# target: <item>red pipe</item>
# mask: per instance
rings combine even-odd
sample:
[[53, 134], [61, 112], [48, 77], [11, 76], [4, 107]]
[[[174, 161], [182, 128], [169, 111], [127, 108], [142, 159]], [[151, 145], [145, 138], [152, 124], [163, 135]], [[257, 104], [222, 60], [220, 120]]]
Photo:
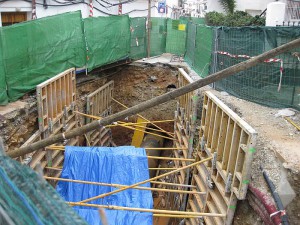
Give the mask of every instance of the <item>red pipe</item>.
[[271, 218], [270, 217], [271, 214], [278, 211], [276, 207], [272, 198], [271, 198], [266, 194], [262, 192], [258, 189], [254, 187], [251, 185], [249, 185], [249, 189], [253, 195], [253, 200], [250, 194], [250, 198], [252, 202], [252, 205], [254, 202], [254, 209], [260, 216], [263, 220], [265, 224], [272, 225], [280, 225], [281, 223], [281, 219], [278, 213], [277, 215], [276, 215]]

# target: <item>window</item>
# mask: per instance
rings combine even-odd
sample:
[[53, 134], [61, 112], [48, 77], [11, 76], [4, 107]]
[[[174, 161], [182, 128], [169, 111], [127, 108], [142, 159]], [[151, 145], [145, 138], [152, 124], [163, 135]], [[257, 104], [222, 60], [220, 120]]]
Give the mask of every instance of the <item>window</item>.
[[2, 27], [3, 26], [8, 26], [17, 23], [25, 21], [27, 21], [27, 13], [25, 12], [1, 12]]

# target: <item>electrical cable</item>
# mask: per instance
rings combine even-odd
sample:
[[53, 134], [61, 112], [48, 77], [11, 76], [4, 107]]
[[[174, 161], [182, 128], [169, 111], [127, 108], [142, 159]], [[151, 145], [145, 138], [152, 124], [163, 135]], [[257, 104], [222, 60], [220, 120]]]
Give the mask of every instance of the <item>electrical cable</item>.
[[[126, 15], [132, 13], [133, 12], [146, 11], [148, 10], [148, 8], [146, 9], [135, 9], [130, 11], [126, 13], [121, 14], [123, 15]], [[157, 10], [157, 6], [152, 6], [151, 9], [154, 8], [156, 8]]]
[[[56, 5], [51, 4], [47, 4], [47, 6], [52, 7], [61, 7], [73, 5], [82, 4], [88, 5], [90, 4], [84, 1], [79, 1], [81, 2], [76, 2], [70, 3], [72, 2], [65, 4]], [[110, 15], [116, 15], [114, 14], [113, 14], [103, 11], [96, 7], [94, 7], [94, 9], [106, 15], [112, 16]], [[26, 2], [30, 3], [33, 1], [27, 0], [20, 0]], [[45, 4], [36, 2], [36, 5], [42, 5], [42, 6]], [[1, 2], [5, 2], [10, 0], [4, 0], [0, 1]], [[55, 2], [60, 3], [61, 3], [61, 2], [54, 0]]]

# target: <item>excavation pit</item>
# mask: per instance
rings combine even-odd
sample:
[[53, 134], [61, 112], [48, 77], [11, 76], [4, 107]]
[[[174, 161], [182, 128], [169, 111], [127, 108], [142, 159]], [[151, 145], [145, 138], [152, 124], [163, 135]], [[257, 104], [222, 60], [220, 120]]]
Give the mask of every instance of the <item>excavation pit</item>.
[[[118, 101], [129, 107], [140, 103], [178, 88], [178, 67], [162, 64], [155, 65], [142, 63], [141, 64], [129, 65], [119, 67], [99, 73], [93, 73], [88, 76], [82, 75], [77, 76], [77, 91], [76, 110], [80, 112], [86, 112], [86, 96], [111, 81], [114, 81], [113, 98]], [[5, 139], [8, 149], [14, 149], [25, 143], [39, 127], [35, 97], [34, 92], [25, 97], [21, 105], [21, 109], [13, 110], [2, 117], [1, 128], [2, 135]], [[170, 120], [174, 119], [174, 113], [177, 109], [177, 100], [173, 100], [140, 113], [143, 116], [152, 121], [163, 120]], [[112, 127], [112, 141], [115, 145], [120, 146], [131, 145], [132, 139], [134, 132], [123, 127]], [[154, 192], [155, 207], [166, 209], [178, 209], [178, 205], [169, 204], [176, 201], [176, 194], [166, 195], [159, 192]], [[240, 202], [237, 206], [237, 211], [235, 215], [234, 224], [242, 224], [241, 220], [247, 216], [243, 216], [245, 210], [251, 210], [250, 216], [248, 213], [246, 225], [251, 221], [256, 221], [256, 215], [252, 210], [247, 203]], [[160, 124], [160, 127], [169, 132], [174, 132], [174, 122]], [[119, 112], [125, 108], [112, 100], [111, 113]], [[175, 167], [175, 162], [161, 161], [159, 161], [161, 168], [171, 167]], [[138, 116], [134, 115], [127, 118], [124, 122], [135, 122]], [[83, 136], [78, 139], [78, 145], [87, 145], [86, 140]], [[86, 118], [80, 115], [76, 115], [78, 120], [82, 125], [86, 122]], [[154, 218], [156, 224], [167, 224], [166, 219], [158, 219]], [[173, 147], [173, 142], [165, 139], [164, 147]], [[180, 183], [179, 179], [169, 178], [163, 181]], [[169, 224], [177, 224], [182, 220], [178, 219], [171, 219]], [[165, 157], [175, 156], [166, 151], [160, 156]], [[157, 174], [167, 172], [168, 171], [161, 171]], [[201, 111], [197, 117], [201, 118]], [[201, 107], [204, 102], [200, 102]], [[235, 111], [239, 112], [232, 106]], [[179, 156], [183, 155], [182, 151]], [[173, 197], [172, 201], [168, 200]], [[221, 221], [217, 218], [216, 221]], [[25, 160], [23, 158], [18, 160]], [[162, 185], [155, 185], [160, 187]]]

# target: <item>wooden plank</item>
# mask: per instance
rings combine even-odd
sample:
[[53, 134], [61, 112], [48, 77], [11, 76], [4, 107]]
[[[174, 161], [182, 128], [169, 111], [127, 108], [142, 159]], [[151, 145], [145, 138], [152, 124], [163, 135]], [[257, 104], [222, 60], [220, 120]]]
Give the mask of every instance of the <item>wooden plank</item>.
[[234, 127], [234, 129], [232, 137], [230, 150], [228, 160], [227, 168], [222, 167], [225, 169], [226, 169], [227, 174], [230, 173], [233, 175], [234, 173], [234, 169], [236, 164], [236, 160], [238, 152], [240, 139], [241, 133], [241, 128], [239, 125], [235, 124]]
[[231, 119], [229, 119], [228, 122], [226, 135], [225, 146], [222, 161], [222, 169], [227, 169], [228, 161], [230, 150], [232, 138], [233, 133], [235, 125], [237, 124]]
[[[138, 129], [140, 130], [135, 130], [133, 135], [131, 145], [136, 147], [140, 147], [142, 143], [145, 133], [144, 132], [147, 126], [147, 124], [145, 123], [141, 125], [143, 126]], [[137, 123], [146, 122], [148, 121], [142, 118], [138, 117], [137, 121]]]
[[50, 119], [54, 125], [61, 117], [62, 112], [64, 107], [70, 108], [71, 104], [76, 101], [76, 90], [74, 86], [76, 83], [75, 77], [74, 68], [73, 68], [59, 74], [48, 80], [38, 85], [37, 85], [36, 89], [38, 102], [38, 106], [39, 128], [42, 133], [48, 128], [48, 123]]

